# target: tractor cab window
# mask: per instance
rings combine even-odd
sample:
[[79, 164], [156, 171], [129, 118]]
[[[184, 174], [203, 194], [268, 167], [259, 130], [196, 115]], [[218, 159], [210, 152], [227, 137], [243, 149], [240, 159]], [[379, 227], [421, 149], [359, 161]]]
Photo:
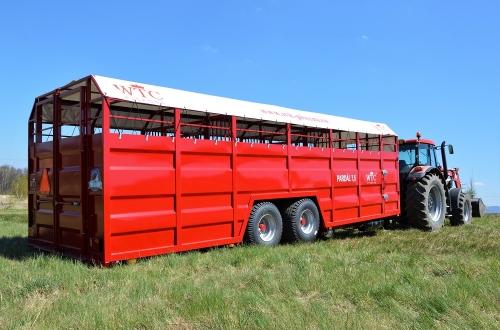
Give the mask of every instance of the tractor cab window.
[[413, 167], [415, 163], [415, 159], [416, 145], [412, 144], [403, 144], [399, 146], [399, 162], [400, 170], [404, 169], [408, 167], [408, 172], [411, 167]]
[[420, 142], [419, 149], [419, 165], [424, 165], [437, 167], [436, 161], [435, 152], [435, 147], [432, 145], [421, 143]]
[[423, 165], [436, 166], [435, 149], [433, 145], [426, 144], [421, 142], [418, 146], [418, 164], [416, 157], [417, 148], [417, 144], [401, 144], [399, 147], [399, 156], [400, 168], [405, 164], [411, 167], [419, 165]]

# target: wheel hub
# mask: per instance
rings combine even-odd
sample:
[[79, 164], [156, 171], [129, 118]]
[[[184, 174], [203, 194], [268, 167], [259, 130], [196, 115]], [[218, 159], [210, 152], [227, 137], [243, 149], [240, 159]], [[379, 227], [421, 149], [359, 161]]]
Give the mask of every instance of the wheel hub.
[[428, 201], [428, 207], [430, 212], [432, 212], [434, 207], [434, 202], [433, 197], [434, 196], [430, 195]]
[[277, 220], [270, 214], [265, 214], [265, 215], [261, 217], [259, 223], [258, 222], [259, 235], [262, 240], [266, 242], [267, 242], [271, 241], [274, 237], [277, 229]]
[[300, 225], [300, 230], [305, 234], [311, 234], [314, 228], [314, 215], [311, 210], [307, 209], [306, 208], [301, 215], [299, 223]]

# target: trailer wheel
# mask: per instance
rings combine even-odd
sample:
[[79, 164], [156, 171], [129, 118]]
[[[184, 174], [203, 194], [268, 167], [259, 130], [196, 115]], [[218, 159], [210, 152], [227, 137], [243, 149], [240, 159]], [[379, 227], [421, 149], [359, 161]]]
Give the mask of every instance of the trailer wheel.
[[446, 212], [446, 200], [444, 187], [440, 179], [437, 175], [428, 172], [420, 181], [412, 182], [408, 182], [405, 202], [408, 224], [426, 230], [437, 230], [443, 226]]
[[472, 208], [470, 196], [462, 192], [461, 192], [459, 196], [458, 204], [459, 202], [458, 208], [456, 208], [452, 211], [452, 215], [449, 222], [453, 225], [457, 225], [470, 224], [472, 221]]
[[315, 204], [311, 199], [301, 199], [288, 206], [284, 212], [284, 224], [283, 237], [284, 241], [291, 242], [297, 241], [308, 242], [314, 241], [317, 237], [320, 219], [318, 209]]
[[270, 246], [276, 246], [280, 241], [283, 229], [282, 219], [278, 209], [273, 203], [267, 202], [262, 202], [253, 206], [248, 222], [245, 234], [245, 241], [254, 244]]

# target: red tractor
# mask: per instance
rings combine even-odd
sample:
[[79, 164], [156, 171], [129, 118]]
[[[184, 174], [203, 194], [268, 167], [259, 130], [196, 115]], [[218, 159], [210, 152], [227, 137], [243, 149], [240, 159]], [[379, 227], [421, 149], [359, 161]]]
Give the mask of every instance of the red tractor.
[[[472, 204], [470, 196], [463, 191], [458, 172], [458, 168], [448, 169], [445, 152], [446, 146], [450, 154], [453, 154], [453, 146], [443, 143], [437, 147], [433, 141], [421, 138], [419, 131], [416, 139], [399, 140], [399, 161], [401, 209], [402, 213], [398, 222], [426, 230], [436, 230], [443, 226], [445, 217], [449, 217], [452, 225], [470, 224], [472, 220]], [[441, 153], [442, 164], [438, 163], [436, 155], [438, 149]], [[481, 199], [475, 199], [475, 203], [482, 203]]]

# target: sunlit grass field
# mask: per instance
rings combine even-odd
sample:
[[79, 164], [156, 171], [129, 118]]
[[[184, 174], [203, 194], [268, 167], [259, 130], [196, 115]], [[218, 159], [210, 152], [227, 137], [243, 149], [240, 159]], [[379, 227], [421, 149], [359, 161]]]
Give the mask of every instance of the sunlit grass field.
[[471, 226], [453, 227], [448, 225], [436, 232], [397, 229], [381, 230], [373, 234], [346, 230], [337, 232], [334, 238], [310, 244], [281, 245], [275, 248], [244, 245], [160, 256], [106, 269], [34, 250], [27, 246], [27, 215], [25, 210], [0, 210], [0, 329], [53, 329], [58, 328], [83, 329], [317, 329], [500, 329], [500, 216], [489, 215], [481, 219], [475, 219]]

